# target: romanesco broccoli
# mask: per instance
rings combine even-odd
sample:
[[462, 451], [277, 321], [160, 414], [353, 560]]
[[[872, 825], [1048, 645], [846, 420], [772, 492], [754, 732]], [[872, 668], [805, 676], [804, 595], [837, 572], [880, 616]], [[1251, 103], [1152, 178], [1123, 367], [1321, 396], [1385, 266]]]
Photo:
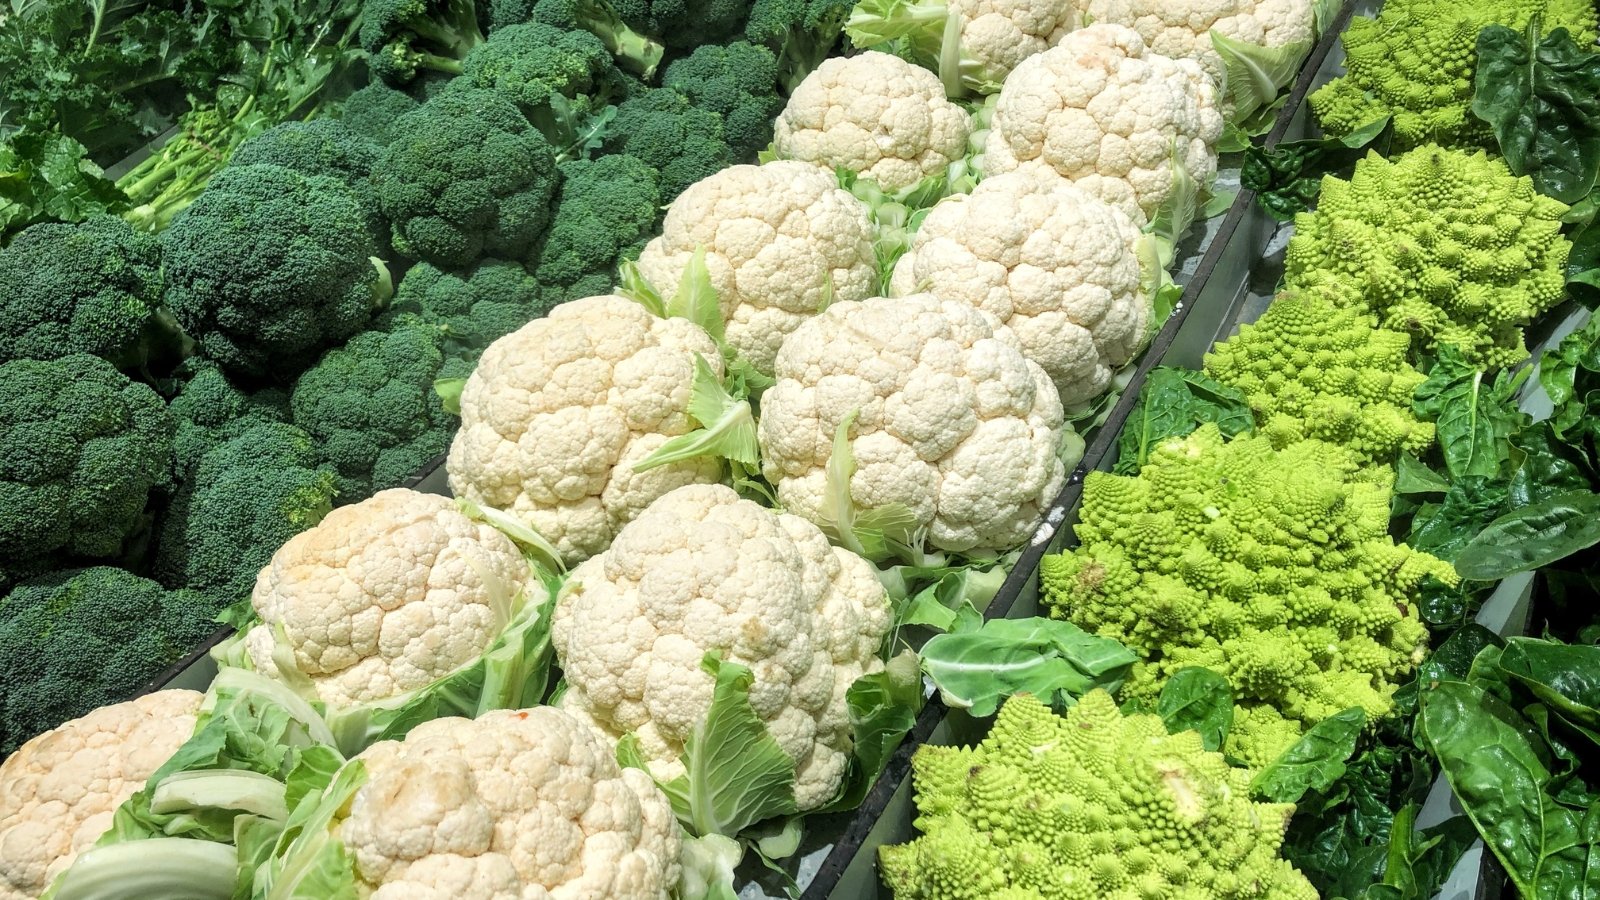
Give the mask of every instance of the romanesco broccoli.
[[1251, 770], [1231, 768], [1220, 753], [1206, 751], [1197, 732], [1168, 735], [1160, 718], [1143, 713], [1123, 717], [1109, 693], [1089, 692], [1062, 719], [1032, 695], [1018, 694], [1006, 702], [988, 736], [974, 748], [925, 745], [912, 758], [912, 774], [921, 836], [908, 844], [881, 848], [879, 856], [884, 877], [898, 897], [930, 900], [1084, 898], [1206, 900], [1241, 898], [1314, 899], [1317, 891], [1278, 853], [1293, 805], [1257, 803], [1250, 799]]
[[1277, 448], [1306, 439], [1316, 439], [1346, 446], [1361, 462], [1378, 464], [1372, 471], [1387, 473], [1401, 451], [1419, 454], [1433, 444], [1434, 426], [1419, 420], [1412, 408], [1412, 394], [1425, 377], [1406, 361], [1410, 338], [1401, 332], [1376, 327], [1375, 317], [1358, 307], [1341, 306], [1319, 291], [1287, 292], [1276, 298], [1256, 323], [1243, 325], [1236, 336], [1214, 346], [1203, 362], [1206, 374], [1246, 395], [1258, 428]]
[[1309, 100], [1325, 131], [1341, 138], [1385, 116], [1392, 117], [1395, 135], [1401, 148], [1434, 142], [1452, 145], [1487, 144], [1493, 137], [1488, 125], [1471, 113], [1479, 32], [1496, 23], [1522, 32], [1535, 14], [1542, 15], [1545, 31], [1566, 26], [1580, 46], [1592, 46], [1596, 37], [1596, 12], [1591, 0], [1494, 0], [1490, 2], [1461, 2], [1457, 0], [1389, 0], [1376, 18], [1355, 17], [1342, 37], [1348, 72], [1310, 95]]
[[1389, 712], [1397, 681], [1424, 658], [1428, 634], [1410, 597], [1429, 574], [1450, 585], [1458, 581], [1450, 564], [1392, 541], [1388, 534], [1390, 487], [1357, 477], [1357, 458], [1339, 446], [1309, 439], [1278, 450], [1260, 434], [1225, 441], [1213, 423], [1184, 438], [1169, 439], [1156, 447], [1136, 477], [1093, 472], [1086, 478], [1077, 549], [1043, 559], [1040, 583], [1050, 614], [1124, 644], [1139, 655], [1123, 697], [1154, 704], [1166, 679], [1185, 667], [1206, 667], [1230, 679], [1238, 708], [1225, 750], [1249, 764], [1264, 765], [1320, 720], [1355, 705], [1375, 719]]
[[1419, 351], [1454, 344], [1473, 363], [1490, 368], [1512, 365], [1526, 356], [1521, 328], [1562, 299], [1570, 242], [1559, 233], [1566, 205], [1536, 193], [1530, 178], [1513, 176], [1501, 160], [1429, 145], [1388, 161], [1374, 153], [1358, 163], [1350, 181], [1325, 176], [1316, 211], [1298, 215], [1287, 253], [1285, 287], [1298, 290], [1325, 289], [1345, 302], [1363, 304], [1378, 315], [1381, 326], [1411, 334]]

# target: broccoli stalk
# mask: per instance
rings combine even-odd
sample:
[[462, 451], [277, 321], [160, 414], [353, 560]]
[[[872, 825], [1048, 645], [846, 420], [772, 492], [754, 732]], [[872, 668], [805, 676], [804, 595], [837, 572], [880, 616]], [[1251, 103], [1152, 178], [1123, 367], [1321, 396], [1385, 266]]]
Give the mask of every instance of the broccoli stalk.
[[[646, 80], [652, 78], [664, 55], [664, 48], [659, 42], [630, 28], [607, 0], [539, 0], [532, 10], [530, 21], [541, 22], [570, 30], [583, 29], [598, 37], [620, 66]], [[516, 4], [496, 4], [497, 15], [504, 8]]]
[[466, 53], [483, 41], [473, 0], [367, 0], [363, 7], [360, 44], [369, 55], [369, 64], [376, 73], [387, 80], [402, 83], [410, 82], [424, 69], [453, 75], [460, 74]]

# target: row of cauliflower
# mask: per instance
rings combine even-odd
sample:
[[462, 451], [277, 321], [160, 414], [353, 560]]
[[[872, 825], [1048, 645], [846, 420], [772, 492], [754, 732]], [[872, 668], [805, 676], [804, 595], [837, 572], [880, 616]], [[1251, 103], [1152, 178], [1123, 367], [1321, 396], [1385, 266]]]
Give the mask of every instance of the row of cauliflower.
[[[1163, 267], [1215, 173], [1223, 120], [1220, 67], [1156, 54], [1134, 29], [1099, 23], [1054, 35], [1017, 64], [995, 103], [976, 117], [947, 99], [937, 74], [881, 52], [829, 60], [797, 89], [776, 125], [775, 162], [727, 169], [688, 188], [615, 294], [569, 302], [490, 345], [460, 393], [461, 425], [445, 466], [457, 501], [398, 488], [337, 510], [278, 550], [255, 582], [252, 620], [214, 653], [223, 670], [208, 695], [169, 690], [100, 710], [32, 740], [0, 768], [0, 898], [124, 896], [204, 883], [218, 896], [722, 897], [740, 849], [726, 838], [764, 818], [835, 807], [854, 772], [860, 684], [921, 694], [918, 674], [886, 666], [895, 611], [873, 565], [893, 549], [937, 553], [946, 562], [992, 558], [1025, 542], [1064, 481], [1073, 439], [1065, 414], [1098, 398], [1149, 340]], [[745, 708], [758, 724], [728, 760], [713, 745]], [[749, 784], [768, 741], [782, 752], [775, 784]], [[954, 189], [973, 167], [977, 185], [918, 212], [917, 191]], [[837, 168], [877, 183], [878, 192], [842, 189]], [[550, 696], [551, 656], [563, 678]]]

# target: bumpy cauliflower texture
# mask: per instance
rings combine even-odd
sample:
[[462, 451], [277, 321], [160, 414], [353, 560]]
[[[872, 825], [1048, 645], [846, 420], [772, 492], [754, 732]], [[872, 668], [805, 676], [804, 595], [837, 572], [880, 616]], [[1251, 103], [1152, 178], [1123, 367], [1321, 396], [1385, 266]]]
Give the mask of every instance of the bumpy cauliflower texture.
[[488, 347], [460, 398], [462, 421], [447, 462], [452, 491], [458, 496], [515, 514], [551, 541], [570, 565], [606, 549], [619, 529], [656, 498], [683, 484], [718, 482], [723, 470], [719, 459], [706, 456], [636, 472], [633, 468], [669, 439], [693, 429], [687, 410], [697, 353], [720, 375], [722, 357], [709, 334], [683, 318], [660, 319], [622, 297], [602, 296], [568, 302]]
[[728, 344], [761, 371], [769, 373], [783, 337], [834, 301], [863, 299], [874, 294], [878, 277], [868, 207], [840, 187], [833, 173], [799, 161], [780, 161], [761, 166], [737, 165], [695, 183], [673, 203], [663, 221], [662, 234], [648, 243], [637, 261], [641, 273], [662, 295], [671, 296], [698, 248], [704, 250], [706, 267], [721, 304]]
[[1149, 336], [1153, 304], [1142, 284], [1138, 255], [1139, 230], [1124, 213], [1040, 165], [1031, 165], [982, 181], [970, 195], [954, 195], [935, 206], [918, 229], [913, 246], [898, 262], [891, 287], [897, 295], [927, 290], [942, 299], [961, 300], [991, 313], [1014, 332], [1026, 357], [1042, 366], [1068, 406], [1095, 398], [1107, 388], [1115, 371], [1134, 357]]
[[776, 384], [763, 395], [759, 433], [765, 472], [787, 510], [821, 524], [827, 503], [827, 469], [836, 429], [854, 413], [849, 442], [856, 466], [849, 487], [853, 502], [864, 510], [901, 504], [924, 528], [933, 547], [955, 551], [1010, 549], [1028, 538], [1041, 512], [1063, 485], [1065, 469], [1057, 453], [1062, 436], [1064, 409], [1045, 370], [1025, 358], [1015, 335], [991, 315], [963, 302], [920, 295], [837, 304], [800, 327], [785, 343], [776, 361]]
[[381, 700], [423, 687], [471, 662], [489, 647], [511, 616], [513, 603], [530, 579], [529, 568], [514, 542], [490, 526], [467, 518], [448, 497], [392, 488], [357, 504], [333, 510], [321, 523], [284, 543], [258, 577], [251, 601], [261, 621], [246, 634], [245, 649], [257, 670], [280, 677], [273, 652], [288, 652], [324, 702], [336, 707]]
[[1080, 17], [1071, 0], [948, 0], [947, 6], [959, 22], [963, 80], [971, 84], [1000, 85], [1026, 59], [1056, 45], [1081, 22]]
[[1571, 243], [1559, 233], [1566, 205], [1537, 193], [1530, 178], [1513, 176], [1502, 160], [1427, 145], [1390, 160], [1371, 153], [1357, 165], [1350, 182], [1326, 175], [1316, 210], [1298, 215], [1287, 253], [1285, 287], [1292, 289], [1320, 289], [1375, 311], [1382, 326], [1412, 335], [1424, 351], [1442, 345], [1456, 345], [1471, 362], [1488, 367], [1510, 366], [1527, 356], [1521, 327], [1562, 300], [1566, 265]]
[[1375, 318], [1358, 307], [1339, 306], [1322, 292], [1288, 292], [1277, 297], [1256, 323], [1242, 325], [1237, 335], [1214, 346], [1204, 359], [1205, 373], [1243, 393], [1250, 404], [1259, 431], [1279, 447], [1310, 438], [1344, 446], [1364, 464], [1380, 464], [1372, 470], [1388, 472], [1401, 452], [1422, 453], [1434, 442], [1434, 424], [1419, 420], [1412, 408], [1412, 395], [1425, 377], [1407, 362], [1408, 335], [1378, 327]]
[[1544, 32], [1568, 27], [1579, 47], [1592, 47], [1596, 37], [1596, 10], [1591, 0], [1498, 0], [1492, 3], [1451, 0], [1392, 0], [1383, 4], [1377, 18], [1354, 17], [1341, 38], [1346, 54], [1346, 73], [1311, 94], [1308, 100], [1326, 133], [1342, 137], [1385, 116], [1392, 117], [1395, 136], [1400, 148], [1434, 142], [1450, 145], [1477, 144], [1493, 141], [1488, 125], [1471, 113], [1479, 32], [1496, 23], [1522, 33], [1533, 15], [1542, 15]]
[[1022, 61], [1000, 93], [985, 150], [986, 174], [1004, 173], [1032, 160], [1041, 160], [1065, 177], [1122, 209], [1143, 228], [1183, 185], [1179, 166], [1199, 185], [1208, 185], [1217, 171], [1215, 145], [1223, 130], [1216, 87], [1194, 60], [1175, 60], [1150, 51], [1137, 32], [1118, 25], [1096, 24], [1072, 33], [1051, 49]]
[[610, 549], [575, 569], [557, 602], [551, 638], [569, 685], [561, 706], [597, 725], [615, 740], [632, 731], [655, 776], [666, 781], [681, 775], [684, 740], [709, 711], [714, 681], [700, 665], [710, 651], [752, 670], [751, 706], [796, 767], [795, 799], [803, 812], [833, 798], [846, 774], [852, 745], [845, 691], [860, 676], [883, 668], [876, 653], [891, 624], [891, 608], [869, 562], [829, 544], [817, 527], [793, 515], [775, 513], [738, 496], [724, 485], [682, 487], [658, 500], [620, 533]]
[[1031, 694], [1015, 695], [1004, 704], [989, 735], [974, 748], [923, 745], [912, 758], [912, 776], [922, 836], [908, 844], [880, 849], [881, 870], [897, 897], [930, 900], [1083, 898], [1197, 900], [1316, 900], [1318, 895], [1303, 875], [1278, 856], [1293, 805], [1252, 802], [1249, 785], [1254, 772], [1230, 767], [1221, 753], [1206, 752], [1196, 731], [1169, 736], [1160, 717], [1146, 714], [1122, 716], [1110, 694], [1096, 689], [1060, 718]]
[[680, 831], [667, 800], [642, 770], [618, 768], [612, 749], [589, 728], [559, 710], [545, 707], [516, 711], [490, 711], [476, 719], [444, 718], [420, 724], [402, 741], [378, 742], [360, 757], [369, 776], [334, 829], [353, 859], [359, 894], [378, 900], [455, 900], [459, 898], [607, 898], [611, 900], [667, 900], [678, 879]]
[[1454, 568], [1430, 555], [1394, 543], [1388, 534], [1390, 490], [1385, 485], [1356, 479], [1356, 458], [1339, 446], [1307, 440], [1276, 451], [1265, 436], [1240, 436], [1227, 443], [1210, 423], [1186, 438], [1170, 439], [1157, 447], [1136, 477], [1092, 472], [1085, 481], [1078, 549], [1044, 559], [1040, 582], [1050, 614], [1125, 644], [1139, 656], [1122, 697], [1154, 703], [1166, 679], [1185, 667], [1203, 666], [1227, 677], [1235, 691], [1237, 712], [1225, 749], [1253, 766], [1268, 763], [1314, 723], [1355, 705], [1374, 718], [1389, 712], [1396, 684], [1422, 660], [1428, 634], [1413, 605], [1416, 588], [1426, 575], [1454, 585]]
[[144, 786], [147, 779], [192, 735], [202, 696], [192, 690], [167, 690], [98, 709], [30, 740], [0, 766], [0, 900], [30, 900], [37, 897], [110, 827], [115, 809]]
[[780, 157], [818, 164], [830, 172], [841, 167], [873, 180], [891, 194], [916, 186], [925, 179], [946, 174], [949, 165], [963, 157], [972, 124], [966, 111], [948, 100], [936, 74], [886, 53], [870, 51], [851, 57], [834, 57], [825, 61], [799, 84], [775, 123], [774, 149]]

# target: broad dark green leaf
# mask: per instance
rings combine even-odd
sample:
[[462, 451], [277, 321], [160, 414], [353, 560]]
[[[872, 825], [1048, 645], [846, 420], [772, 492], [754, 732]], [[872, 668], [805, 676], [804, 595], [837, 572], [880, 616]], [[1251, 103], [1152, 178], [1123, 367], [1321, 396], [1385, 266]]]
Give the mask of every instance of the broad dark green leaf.
[[1402, 453], [1398, 459], [1394, 491], [1398, 494], [1437, 494], [1447, 492], [1451, 486], [1449, 480], [1426, 466], [1409, 453]]
[[1571, 205], [1593, 190], [1600, 167], [1600, 56], [1577, 44], [1564, 27], [1543, 34], [1541, 19], [1535, 15], [1523, 33], [1495, 24], [1480, 32], [1477, 44], [1477, 67], [1472, 112], [1491, 126], [1508, 165], [1515, 174], [1531, 176], [1540, 191]]
[[1119, 436], [1118, 457], [1114, 471], [1120, 474], [1136, 473], [1148, 458], [1150, 450], [1165, 439], [1186, 436], [1204, 423], [1216, 423], [1224, 436], [1230, 437], [1253, 428], [1253, 418], [1246, 399], [1240, 392], [1196, 371], [1167, 367], [1158, 367], [1149, 373], [1136, 405]]
[[1294, 803], [1311, 790], [1324, 791], [1345, 773], [1347, 762], [1355, 751], [1357, 741], [1366, 723], [1366, 717], [1360, 707], [1343, 710], [1315, 725], [1276, 759], [1258, 772], [1251, 786], [1254, 792], [1274, 802]]
[[1470, 366], [1455, 347], [1441, 347], [1425, 382], [1415, 392], [1413, 406], [1417, 414], [1435, 422], [1439, 444], [1450, 475], [1455, 479], [1471, 475], [1493, 477], [1501, 474], [1510, 454], [1510, 437], [1527, 419], [1515, 406], [1516, 392], [1527, 375], [1527, 368], [1511, 373], [1503, 371], [1494, 376]]
[[1456, 560], [1457, 573], [1465, 580], [1496, 581], [1509, 575], [1540, 568], [1600, 543], [1600, 495], [1587, 490], [1567, 492], [1509, 512], [1493, 521], [1469, 543]]
[[1390, 121], [1385, 117], [1356, 130], [1344, 138], [1314, 139], [1279, 143], [1270, 148], [1254, 146], [1247, 149], [1241, 172], [1241, 183], [1244, 188], [1256, 192], [1257, 203], [1276, 219], [1289, 220], [1314, 206], [1324, 175], [1345, 173], [1371, 149], [1383, 149], [1387, 147]]
[[1600, 647], [1566, 644], [1550, 641], [1519, 637], [1508, 639], [1498, 664], [1502, 669], [1565, 719], [1592, 732], [1600, 731]]
[[1427, 504], [1419, 510], [1413, 519], [1407, 543], [1414, 548], [1431, 554], [1452, 563], [1478, 534], [1506, 510], [1507, 489], [1503, 479], [1472, 475], [1457, 478], [1439, 503]]
[[1504, 646], [1504, 640], [1488, 629], [1476, 624], [1469, 624], [1458, 629], [1433, 650], [1418, 670], [1418, 679], [1425, 683], [1450, 680], [1465, 681], [1468, 677], [1474, 661], [1485, 647]]
[[1234, 712], [1234, 697], [1230, 685], [1223, 676], [1203, 667], [1192, 667], [1177, 671], [1164, 686], [1158, 700], [1157, 711], [1171, 734], [1192, 730], [1199, 733], [1206, 750], [1219, 751], [1231, 726]]

